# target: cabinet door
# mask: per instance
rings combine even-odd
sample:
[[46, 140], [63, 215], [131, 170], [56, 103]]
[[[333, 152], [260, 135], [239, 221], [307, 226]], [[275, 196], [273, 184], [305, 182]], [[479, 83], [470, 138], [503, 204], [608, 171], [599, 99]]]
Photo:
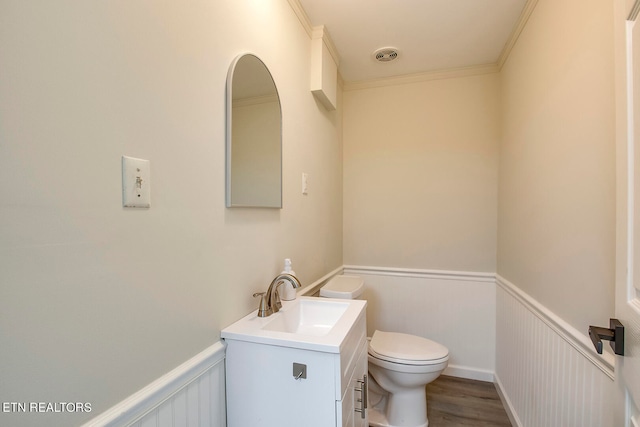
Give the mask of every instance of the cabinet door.
[[341, 401], [336, 401], [337, 409], [336, 413], [339, 417], [336, 424], [343, 427], [368, 427], [367, 398], [367, 386], [368, 364], [367, 341], [364, 339], [357, 352], [358, 356], [354, 361], [353, 369], [348, 381], [348, 384]]
[[362, 350], [358, 359], [354, 373], [353, 383], [354, 397], [353, 395], [354, 408], [353, 427], [368, 427], [368, 350], [368, 343], [365, 342], [365, 346]]
[[[251, 426], [268, 427], [324, 427], [336, 425], [336, 378], [335, 369], [337, 354], [326, 353], [231, 340], [227, 340], [226, 365], [227, 427], [247, 427]], [[303, 364], [307, 366], [306, 378], [296, 379], [293, 375], [293, 363]]]

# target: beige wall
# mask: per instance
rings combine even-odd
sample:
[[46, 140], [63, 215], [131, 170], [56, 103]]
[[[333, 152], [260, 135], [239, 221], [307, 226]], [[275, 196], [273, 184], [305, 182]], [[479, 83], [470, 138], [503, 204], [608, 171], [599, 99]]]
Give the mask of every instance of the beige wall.
[[500, 154], [498, 273], [546, 306], [577, 329], [586, 331], [589, 324], [605, 324], [613, 313], [615, 202], [615, 173], [613, 43], [613, 3], [596, 0], [540, 0], [501, 73], [502, 139]]
[[348, 265], [361, 265], [486, 272], [494, 272], [496, 267], [497, 182], [498, 142], [499, 136], [498, 73], [345, 91], [344, 96], [344, 262]]
[[[0, 4], [0, 274], [0, 400], [4, 402], [91, 402], [91, 415], [13, 415], [0, 413], [0, 425], [77, 425], [123, 399], [217, 341], [221, 329], [257, 307], [251, 293], [266, 289], [271, 278], [281, 271], [286, 256], [305, 285], [342, 265], [342, 159], [340, 110], [328, 114], [309, 92], [310, 40], [286, 0], [242, 1], [81, 1], [31, 2], [4, 0]], [[225, 84], [228, 67], [235, 56], [248, 50], [258, 55], [269, 66], [281, 95], [283, 115], [284, 209], [225, 209]], [[121, 208], [121, 155], [151, 160], [151, 210], [128, 210]], [[309, 195], [300, 194], [301, 172], [310, 174]]]

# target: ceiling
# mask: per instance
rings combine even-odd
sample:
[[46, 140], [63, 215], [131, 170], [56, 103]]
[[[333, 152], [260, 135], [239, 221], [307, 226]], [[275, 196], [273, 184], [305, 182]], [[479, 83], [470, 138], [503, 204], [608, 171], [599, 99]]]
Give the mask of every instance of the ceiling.
[[[449, 70], [497, 63], [504, 48], [519, 21], [527, 0], [298, 0], [313, 27], [324, 25], [334, 44], [340, 58], [339, 71], [345, 82], [352, 82], [419, 73]], [[374, 59], [373, 52], [382, 47], [396, 47], [400, 53], [395, 61], [381, 63]]]

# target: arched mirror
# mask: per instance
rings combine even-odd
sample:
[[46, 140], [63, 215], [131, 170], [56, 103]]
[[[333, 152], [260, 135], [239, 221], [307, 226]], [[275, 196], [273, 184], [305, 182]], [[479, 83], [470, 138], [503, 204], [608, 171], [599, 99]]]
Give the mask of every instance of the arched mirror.
[[227, 124], [226, 147], [226, 207], [255, 207], [282, 208], [282, 183], [281, 108], [277, 90], [271, 75], [264, 63], [254, 54], [244, 54], [237, 57], [231, 64], [227, 79]]

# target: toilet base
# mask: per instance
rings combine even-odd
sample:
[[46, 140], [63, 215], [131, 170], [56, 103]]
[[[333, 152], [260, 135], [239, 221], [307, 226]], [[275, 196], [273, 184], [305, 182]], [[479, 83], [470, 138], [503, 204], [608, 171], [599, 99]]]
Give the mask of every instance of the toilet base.
[[[368, 413], [369, 427], [397, 427], [390, 425], [383, 412], [382, 412], [375, 408], [369, 408]], [[418, 426], [413, 427], [428, 427], [429, 423], [427, 419], [427, 422]]]
[[[428, 359], [430, 363], [414, 365], [395, 362], [376, 357], [372, 348], [370, 348], [368, 357], [369, 365], [368, 369], [370, 378], [369, 385], [370, 394], [369, 399], [373, 407], [378, 411], [383, 414], [386, 421], [382, 420], [379, 425], [385, 427], [428, 427], [428, 420], [426, 394], [426, 385], [435, 380], [444, 370], [448, 363], [448, 355], [438, 359]], [[374, 394], [372, 390], [374, 384], [379, 388], [383, 397], [379, 402], [373, 399]], [[448, 351], [444, 346], [444, 351]], [[404, 361], [404, 359], [395, 359]]]
[[[369, 426], [374, 427], [428, 427], [429, 423], [427, 417], [426, 398], [426, 394], [421, 394], [417, 402], [414, 396], [408, 400], [396, 395], [396, 408], [400, 407], [400, 413], [396, 412], [395, 414], [389, 413], [389, 405], [390, 394], [379, 386], [373, 375], [369, 375], [369, 405], [368, 414]], [[395, 424], [392, 424], [390, 420], [395, 420]], [[424, 402], [422, 407], [419, 402]]]

